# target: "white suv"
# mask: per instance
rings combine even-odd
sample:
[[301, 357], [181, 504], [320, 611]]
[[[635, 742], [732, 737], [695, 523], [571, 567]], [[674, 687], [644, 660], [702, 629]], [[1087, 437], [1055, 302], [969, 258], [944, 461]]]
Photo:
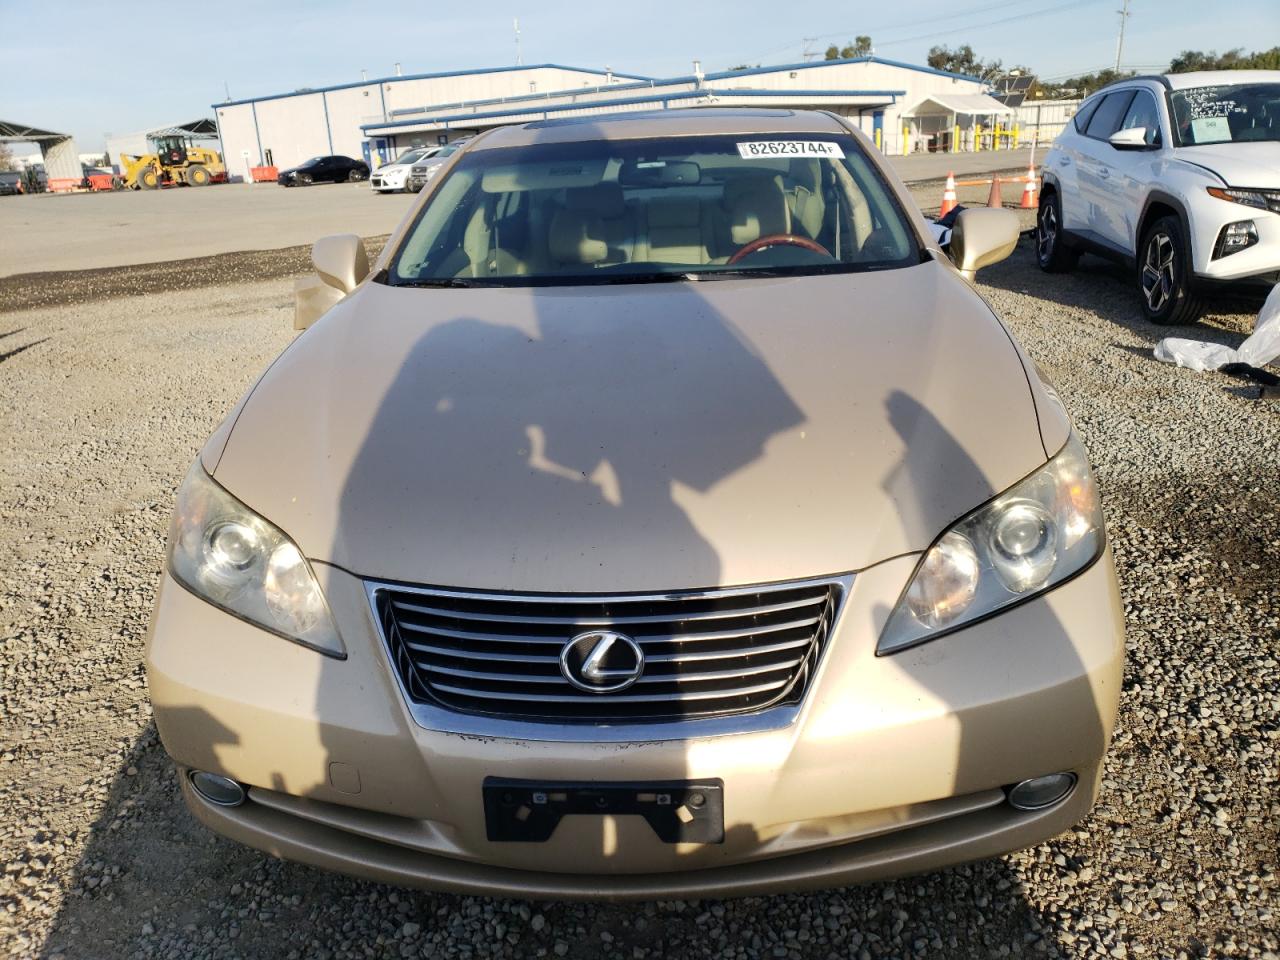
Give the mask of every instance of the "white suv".
[[1113, 84], [1086, 100], [1045, 157], [1036, 236], [1038, 265], [1049, 273], [1070, 269], [1084, 250], [1122, 261], [1134, 269], [1146, 318], [1160, 324], [1191, 323], [1200, 315], [1205, 293], [1218, 283], [1273, 285], [1280, 280], [1280, 71], [1224, 71], [1135, 78]]

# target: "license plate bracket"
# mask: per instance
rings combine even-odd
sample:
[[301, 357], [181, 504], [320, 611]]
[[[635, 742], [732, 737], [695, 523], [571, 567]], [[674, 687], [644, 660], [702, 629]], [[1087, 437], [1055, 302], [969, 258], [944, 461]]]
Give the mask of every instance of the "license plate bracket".
[[546, 842], [565, 815], [643, 816], [660, 840], [666, 843], [722, 843], [724, 839], [723, 782], [718, 779], [652, 782], [550, 782], [487, 777], [482, 786], [488, 840], [496, 842]]

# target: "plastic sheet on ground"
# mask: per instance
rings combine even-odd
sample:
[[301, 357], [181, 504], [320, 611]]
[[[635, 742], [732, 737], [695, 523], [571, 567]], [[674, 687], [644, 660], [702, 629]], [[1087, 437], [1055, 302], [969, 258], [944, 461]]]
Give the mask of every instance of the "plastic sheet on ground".
[[1233, 363], [1246, 364], [1253, 367], [1262, 367], [1280, 356], [1280, 285], [1276, 285], [1268, 296], [1260, 312], [1253, 334], [1235, 349], [1223, 345], [1178, 338], [1165, 338], [1156, 345], [1154, 354], [1157, 359], [1198, 371], [1216, 370]]

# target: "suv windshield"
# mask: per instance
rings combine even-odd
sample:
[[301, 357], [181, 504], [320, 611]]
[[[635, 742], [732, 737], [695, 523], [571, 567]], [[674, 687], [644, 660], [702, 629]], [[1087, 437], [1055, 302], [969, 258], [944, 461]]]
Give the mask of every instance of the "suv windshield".
[[1180, 144], [1186, 146], [1228, 142], [1267, 141], [1280, 141], [1280, 83], [1244, 83], [1190, 88], [1172, 91], [1170, 99]]
[[449, 285], [626, 282], [711, 278], [717, 275], [780, 275], [893, 268], [920, 262], [921, 250], [905, 214], [871, 161], [851, 136], [808, 136], [783, 140], [751, 135], [563, 143], [465, 153], [424, 206], [390, 265], [387, 281], [393, 285]]

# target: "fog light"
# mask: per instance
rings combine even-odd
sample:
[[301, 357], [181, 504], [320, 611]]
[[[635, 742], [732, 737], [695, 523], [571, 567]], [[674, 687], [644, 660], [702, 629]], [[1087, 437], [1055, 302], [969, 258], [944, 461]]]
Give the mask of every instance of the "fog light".
[[1077, 782], [1077, 776], [1073, 773], [1057, 773], [1021, 781], [1009, 789], [1007, 795], [1009, 804], [1019, 810], [1039, 810], [1053, 805], [1065, 799], [1073, 790]]
[[1254, 222], [1250, 220], [1230, 223], [1223, 227], [1216, 242], [1213, 254], [1213, 259], [1219, 259], [1251, 247], [1259, 242], [1259, 238]]
[[245, 790], [240, 784], [230, 778], [202, 771], [192, 771], [189, 776], [190, 781], [195, 790], [205, 799], [217, 805], [231, 807], [240, 805], [246, 798]]

